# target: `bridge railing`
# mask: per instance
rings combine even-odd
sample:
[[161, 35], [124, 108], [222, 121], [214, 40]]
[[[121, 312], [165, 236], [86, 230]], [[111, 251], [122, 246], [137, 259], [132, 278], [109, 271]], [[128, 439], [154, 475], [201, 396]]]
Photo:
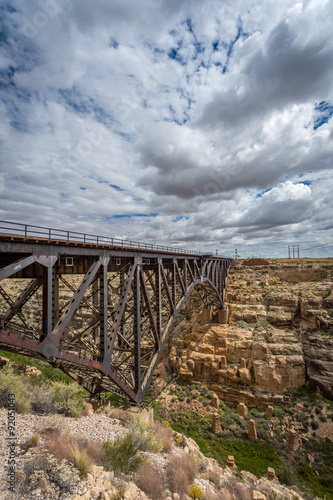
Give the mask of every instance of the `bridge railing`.
[[44, 241], [48, 243], [55, 242], [60, 242], [68, 245], [73, 244], [79, 244], [113, 248], [112, 247], [146, 250], [160, 251], [164, 252], [194, 255], [206, 255], [208, 253], [191, 250], [134, 241], [129, 240], [96, 235], [87, 233], [81, 233], [74, 231], [69, 231], [39, 226], [22, 224], [13, 222], [0, 221], [0, 236], [16, 236], [24, 241], [33, 240]]
[[28, 329], [15, 323], [8, 321], [4, 320], [4, 318], [0, 316], [0, 330], [2, 331], [6, 331], [9, 335], [13, 334], [21, 337], [25, 339], [34, 340], [38, 342], [39, 342], [39, 338], [37, 337], [36, 332], [34, 329]]

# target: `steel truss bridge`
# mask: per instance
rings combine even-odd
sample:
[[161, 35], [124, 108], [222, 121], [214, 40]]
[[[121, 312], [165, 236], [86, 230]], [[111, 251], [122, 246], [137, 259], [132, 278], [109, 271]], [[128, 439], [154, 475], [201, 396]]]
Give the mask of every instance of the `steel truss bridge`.
[[93, 394], [108, 391], [125, 396], [136, 404], [141, 404], [176, 317], [193, 290], [198, 292], [206, 308], [213, 306], [223, 310], [226, 285], [231, 259], [175, 248], [40, 227], [0, 221], [0, 348], [47, 361], [62, 370]]

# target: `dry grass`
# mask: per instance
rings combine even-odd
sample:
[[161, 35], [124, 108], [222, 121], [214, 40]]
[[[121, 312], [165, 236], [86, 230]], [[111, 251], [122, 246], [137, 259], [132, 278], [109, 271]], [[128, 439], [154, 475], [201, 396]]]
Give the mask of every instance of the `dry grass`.
[[54, 456], [60, 462], [65, 459], [73, 463], [80, 472], [80, 477], [85, 477], [91, 470], [93, 464], [98, 465], [102, 465], [102, 459], [103, 449], [101, 444], [96, 442], [85, 439], [74, 440], [70, 435], [61, 435], [59, 431], [57, 430], [51, 432], [50, 431], [45, 434], [45, 449]]
[[103, 461], [102, 459], [103, 455], [103, 448], [102, 443], [91, 440], [89, 440], [85, 438], [83, 438], [76, 440], [76, 441], [78, 445], [81, 450], [86, 450], [88, 455], [90, 458], [94, 465], [98, 465], [98, 466], [102, 465]]
[[80, 477], [86, 478], [87, 474], [91, 472], [92, 468], [92, 462], [86, 450], [80, 449], [78, 445], [74, 444], [71, 448], [70, 453], [68, 457], [69, 461], [71, 461], [80, 472]]
[[44, 446], [48, 452], [55, 456], [55, 457], [60, 463], [64, 458], [67, 459], [70, 453], [71, 447], [74, 443], [72, 438], [70, 436], [62, 435], [58, 429], [53, 430], [55, 431], [50, 430], [45, 432], [44, 436], [45, 442]]
[[168, 453], [171, 451], [173, 443], [173, 432], [171, 428], [170, 427], [166, 427], [162, 424], [160, 422], [156, 421], [153, 425], [154, 430], [156, 439], [160, 441], [162, 443], [164, 452]]
[[191, 484], [198, 473], [198, 468], [196, 463], [192, 456], [187, 453], [185, 453], [180, 456], [176, 456], [171, 458], [168, 465], [167, 470], [168, 478], [169, 476], [170, 487], [172, 491], [177, 493], [180, 495], [185, 495], [188, 491], [190, 483]]
[[40, 441], [40, 435], [36, 432], [34, 432], [30, 437], [28, 440], [28, 443], [30, 447], [36, 447]]
[[147, 494], [147, 496], [153, 500], [161, 500], [165, 498], [165, 493], [164, 495], [165, 487], [161, 472], [152, 466], [148, 464], [144, 464], [138, 468], [136, 475], [136, 482], [137, 486]]
[[121, 421], [126, 421], [128, 418], [128, 414], [123, 410], [119, 408], [115, 408], [110, 411], [110, 417]]

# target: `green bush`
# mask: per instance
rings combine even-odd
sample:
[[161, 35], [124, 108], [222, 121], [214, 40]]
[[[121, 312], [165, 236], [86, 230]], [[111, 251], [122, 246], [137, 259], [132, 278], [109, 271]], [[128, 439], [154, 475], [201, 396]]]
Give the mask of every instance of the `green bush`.
[[71, 383], [73, 380], [66, 374], [59, 369], [51, 366], [48, 362], [32, 358], [18, 354], [0, 350], [0, 356], [6, 357], [8, 359], [12, 362], [19, 361], [29, 366], [33, 366], [40, 370], [42, 374], [38, 379], [40, 384], [40, 379], [44, 380], [50, 380], [54, 382]]
[[7, 407], [8, 403], [8, 394], [15, 394], [15, 408], [18, 413], [28, 413], [31, 409], [31, 396], [27, 388], [28, 383], [24, 380], [22, 376], [16, 375], [13, 371], [12, 367], [7, 365], [1, 370], [0, 375], [0, 406]]
[[140, 465], [142, 465], [145, 460], [143, 456], [138, 453], [141, 451], [158, 452], [163, 450], [163, 446], [160, 441], [156, 440], [154, 434], [154, 430], [150, 428], [148, 422], [138, 418], [137, 419], [133, 419], [129, 426], [129, 431], [125, 436], [117, 438], [113, 443], [107, 442], [102, 445], [104, 450], [103, 457], [104, 465], [107, 470], [112, 470], [117, 473], [122, 473], [126, 474], [132, 472]]
[[313, 420], [311, 424], [312, 429], [314, 430], [318, 429], [319, 425], [319, 422], [317, 420]]
[[53, 401], [56, 407], [60, 413], [64, 413], [65, 415], [75, 417], [79, 417], [82, 413], [85, 407], [84, 402], [84, 397], [86, 392], [80, 385], [76, 383], [68, 384], [69, 385], [56, 382], [53, 386]]
[[275, 416], [281, 419], [283, 418], [284, 414], [284, 409], [280, 407], [275, 407], [274, 412]]

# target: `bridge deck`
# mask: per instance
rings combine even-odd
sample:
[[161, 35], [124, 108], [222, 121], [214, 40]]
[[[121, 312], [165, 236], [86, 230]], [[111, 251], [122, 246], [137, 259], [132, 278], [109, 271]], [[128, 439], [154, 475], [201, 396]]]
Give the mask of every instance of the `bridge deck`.
[[37, 226], [0, 221], [0, 241], [6, 241], [54, 245], [63, 245], [88, 248], [98, 248], [111, 250], [124, 249], [134, 252], [149, 252], [165, 254], [202, 256], [207, 255], [211, 255], [204, 252], [148, 243], [133, 241], [129, 240], [89, 234]]

